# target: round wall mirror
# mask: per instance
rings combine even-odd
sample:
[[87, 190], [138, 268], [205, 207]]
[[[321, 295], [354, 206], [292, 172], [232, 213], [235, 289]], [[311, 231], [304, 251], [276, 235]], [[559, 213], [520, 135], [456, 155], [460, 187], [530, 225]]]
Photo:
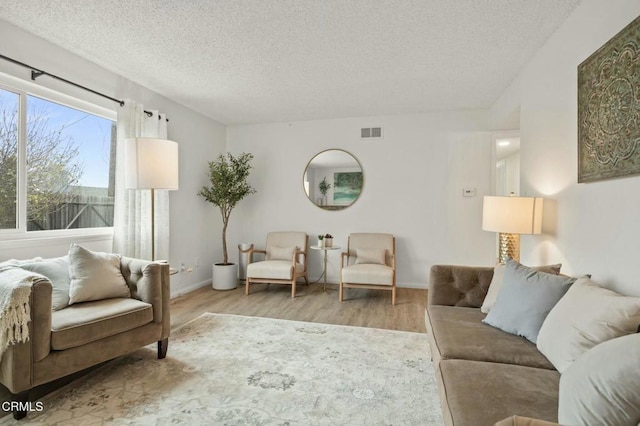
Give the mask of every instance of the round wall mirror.
[[339, 149], [329, 149], [319, 153], [310, 160], [304, 172], [303, 179], [304, 190], [310, 201], [319, 207], [328, 210], [341, 210], [353, 204], [360, 196], [363, 186], [363, 173], [361, 165], [355, 157], [346, 151]]

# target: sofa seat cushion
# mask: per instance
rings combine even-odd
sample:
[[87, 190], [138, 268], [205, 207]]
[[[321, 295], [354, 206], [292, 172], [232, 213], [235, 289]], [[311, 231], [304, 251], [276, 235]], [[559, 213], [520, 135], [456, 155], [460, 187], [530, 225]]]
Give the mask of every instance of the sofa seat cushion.
[[450, 306], [428, 305], [426, 315], [426, 325], [431, 343], [433, 360], [436, 367], [441, 360], [450, 359], [459, 359], [520, 365], [555, 370], [553, 366], [548, 359], [537, 350], [536, 345], [521, 337], [507, 333], [483, 323], [482, 319], [486, 316], [477, 308], [457, 307]]
[[[268, 260], [250, 263], [247, 268], [247, 277], [253, 278], [268, 279], [289, 280], [293, 279], [291, 271], [292, 269], [292, 260]], [[304, 265], [296, 262], [296, 272], [300, 273], [304, 271]]]
[[558, 404], [558, 394], [560, 375], [557, 371], [502, 363], [459, 360], [443, 360], [436, 374], [438, 382], [442, 406], [446, 424], [458, 426], [490, 426], [507, 417], [515, 415], [535, 418], [551, 422], [557, 422]]
[[153, 321], [153, 310], [152, 305], [135, 299], [127, 298], [114, 298], [90, 302], [78, 303], [52, 313], [52, 322], [51, 345], [53, 350], [63, 350], [79, 346], [140, 327]]
[[344, 267], [342, 270], [342, 282], [346, 283], [355, 284], [393, 285], [393, 270], [390, 266], [375, 264], [356, 264]]

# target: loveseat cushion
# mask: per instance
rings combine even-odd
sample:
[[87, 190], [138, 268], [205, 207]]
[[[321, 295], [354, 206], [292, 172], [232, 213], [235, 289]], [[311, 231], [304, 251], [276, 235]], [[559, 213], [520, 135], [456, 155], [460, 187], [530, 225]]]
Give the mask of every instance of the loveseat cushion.
[[553, 365], [539, 352], [534, 344], [521, 337], [507, 333], [483, 323], [482, 319], [486, 316], [477, 308], [473, 308], [433, 305], [428, 305], [426, 316], [426, 325], [431, 345], [434, 366], [438, 366], [441, 360], [452, 359], [471, 360], [520, 365], [554, 370]]
[[[290, 280], [293, 278], [291, 273], [292, 267], [292, 260], [268, 260], [250, 263], [247, 268], [247, 277], [254, 278], [267, 279]], [[296, 262], [296, 272], [304, 272], [304, 265]]]
[[53, 350], [63, 350], [79, 346], [130, 330], [152, 322], [153, 318], [152, 305], [135, 299], [125, 298], [115, 298], [97, 301], [74, 304], [64, 309], [52, 312], [52, 321], [51, 344]]
[[462, 426], [490, 426], [507, 417], [515, 415], [535, 418], [552, 422], [557, 422], [558, 402], [558, 394], [560, 375], [558, 371], [507, 364], [461, 360], [443, 360], [436, 374], [445, 423], [449, 425]]
[[360, 284], [393, 285], [393, 268], [385, 265], [366, 263], [368, 264], [358, 264], [347, 266], [342, 269], [342, 281], [345, 283]]

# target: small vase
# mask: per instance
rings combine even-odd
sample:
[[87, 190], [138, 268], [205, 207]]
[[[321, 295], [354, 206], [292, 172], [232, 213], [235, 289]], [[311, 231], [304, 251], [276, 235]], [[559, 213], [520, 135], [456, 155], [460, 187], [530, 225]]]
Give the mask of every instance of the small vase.
[[322, 241], [324, 241], [325, 247], [329, 248], [333, 246], [333, 238], [326, 238]]

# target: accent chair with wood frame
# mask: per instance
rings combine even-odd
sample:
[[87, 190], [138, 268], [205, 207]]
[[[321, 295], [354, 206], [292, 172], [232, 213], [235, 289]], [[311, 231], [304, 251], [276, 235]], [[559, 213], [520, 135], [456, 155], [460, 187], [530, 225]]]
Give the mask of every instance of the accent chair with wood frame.
[[339, 299], [342, 303], [344, 299], [344, 288], [360, 288], [392, 291], [392, 306], [396, 301], [396, 270], [395, 239], [393, 235], [382, 233], [353, 233], [349, 235], [347, 251], [342, 253]]
[[[250, 291], [250, 285], [256, 283], [266, 283], [287, 284], [292, 286], [291, 297], [294, 298], [296, 294], [296, 283], [299, 278], [303, 278], [305, 282], [309, 285], [307, 273], [308, 253], [308, 235], [304, 232], [269, 232], [267, 237], [265, 250], [250, 249], [248, 253], [248, 261], [246, 277], [246, 296]], [[256, 262], [252, 261], [254, 253], [265, 254], [265, 260]]]

